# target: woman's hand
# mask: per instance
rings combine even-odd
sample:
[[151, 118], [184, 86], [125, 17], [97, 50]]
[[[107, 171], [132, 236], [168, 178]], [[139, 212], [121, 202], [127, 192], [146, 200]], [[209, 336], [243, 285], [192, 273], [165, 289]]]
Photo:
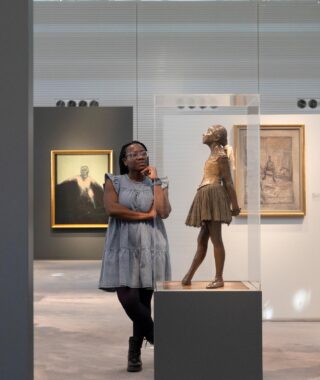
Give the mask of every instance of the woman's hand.
[[[168, 188], [162, 188], [162, 186], [158, 186], [162, 183], [157, 183], [153, 182], [154, 186], [154, 200], [153, 211], [152, 209], [147, 213], [150, 213], [150, 218], [157, 216], [163, 219], [167, 218], [171, 211], [171, 206], [168, 197]], [[156, 180], [158, 177], [156, 168], [152, 166], [148, 166], [142, 170], [141, 173], [148, 176], [152, 181]]]
[[155, 218], [157, 214], [154, 204], [153, 204], [151, 208], [148, 212], [148, 214], [147, 212], [149, 218], [151, 219]]
[[142, 170], [141, 173], [147, 176], [152, 180], [155, 180], [153, 179], [157, 178], [157, 171], [155, 167], [151, 166], [148, 166]]

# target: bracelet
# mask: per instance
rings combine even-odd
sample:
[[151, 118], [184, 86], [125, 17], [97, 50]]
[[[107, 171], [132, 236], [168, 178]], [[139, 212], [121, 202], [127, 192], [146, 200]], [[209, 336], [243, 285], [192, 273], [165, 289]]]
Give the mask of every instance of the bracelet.
[[237, 209], [232, 209], [231, 212], [240, 212], [241, 210], [241, 208], [235, 208]]
[[160, 185], [162, 189], [163, 190], [167, 188], [168, 188], [169, 184], [168, 178], [167, 177], [159, 178], [157, 177], [152, 180], [153, 185], [155, 186]]
[[162, 185], [162, 182], [160, 178], [154, 178], [152, 181], [154, 186], [158, 185]]

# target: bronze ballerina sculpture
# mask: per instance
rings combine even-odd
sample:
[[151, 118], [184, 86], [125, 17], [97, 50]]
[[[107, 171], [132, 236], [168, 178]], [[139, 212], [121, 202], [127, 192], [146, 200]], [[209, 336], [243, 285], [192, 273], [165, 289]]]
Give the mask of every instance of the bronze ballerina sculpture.
[[205, 258], [207, 252], [209, 236], [214, 248], [214, 254], [216, 274], [215, 279], [205, 287], [209, 289], [224, 287], [223, 272], [225, 257], [225, 251], [222, 239], [221, 230], [222, 223], [226, 223], [229, 225], [232, 220], [232, 216], [238, 216], [241, 210], [238, 205], [237, 198], [233, 184], [227, 150], [227, 131], [222, 125], [215, 125], [210, 127], [203, 136], [203, 143], [210, 147], [211, 153], [204, 166], [204, 176], [195, 196], [186, 220], [186, 225], [201, 228], [197, 240], [197, 250], [190, 268], [182, 281], [182, 285], [190, 285], [193, 277], [196, 271]]

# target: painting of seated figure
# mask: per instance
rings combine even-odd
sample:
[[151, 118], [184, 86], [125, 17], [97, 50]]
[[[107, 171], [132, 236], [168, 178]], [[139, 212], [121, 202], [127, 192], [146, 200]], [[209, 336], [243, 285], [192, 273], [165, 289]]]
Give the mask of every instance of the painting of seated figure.
[[69, 151], [51, 151], [51, 228], [105, 228], [107, 225], [107, 215], [106, 215], [103, 202], [104, 187], [104, 176], [106, 172], [112, 172], [112, 150], [98, 151]]

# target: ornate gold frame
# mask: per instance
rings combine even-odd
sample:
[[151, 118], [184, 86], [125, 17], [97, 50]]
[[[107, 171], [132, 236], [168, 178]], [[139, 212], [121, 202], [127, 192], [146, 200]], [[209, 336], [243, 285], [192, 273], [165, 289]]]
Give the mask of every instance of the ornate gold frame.
[[[300, 153], [299, 158], [299, 189], [300, 197], [299, 202], [300, 208], [295, 210], [261, 210], [260, 215], [264, 217], [302, 217], [306, 215], [306, 205], [305, 182], [305, 129], [304, 125], [280, 125], [261, 125], [260, 130], [299, 130], [299, 149]], [[236, 166], [235, 175], [235, 190], [239, 189], [239, 170], [238, 166], [240, 145], [239, 138], [239, 134], [240, 130], [246, 129], [246, 125], [234, 125], [234, 140], [235, 162]], [[241, 211], [240, 217], [249, 215], [245, 209]]]
[[106, 228], [109, 226], [106, 224], [57, 224], [55, 218], [56, 220], [55, 209], [56, 211], [55, 196], [55, 190], [57, 173], [56, 162], [56, 157], [59, 155], [108, 155], [108, 167], [105, 172], [113, 173], [113, 150], [52, 150], [51, 153], [51, 228], [56, 229], [61, 229], [80, 228], [78, 229], [89, 228]]

